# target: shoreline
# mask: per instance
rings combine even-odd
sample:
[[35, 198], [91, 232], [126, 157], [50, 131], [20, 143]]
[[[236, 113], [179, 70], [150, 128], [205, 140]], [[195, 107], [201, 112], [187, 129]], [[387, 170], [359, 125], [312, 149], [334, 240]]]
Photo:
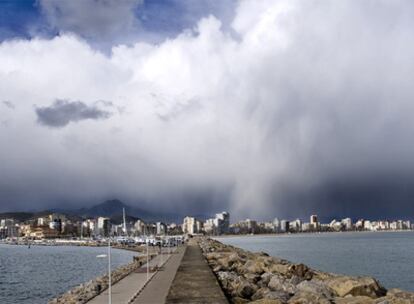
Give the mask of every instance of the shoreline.
[[[14, 242], [5, 242], [0, 239], [0, 245], [16, 246], [25, 247], [67, 247], [87, 247], [98, 248], [107, 247], [108, 245], [104, 243], [99, 244], [94, 242], [90, 243], [68, 242], [53, 242], [55, 241], [47, 242], [41, 242], [30, 243], [30, 244], [23, 242], [18, 243]], [[146, 248], [139, 246], [124, 246], [115, 244], [111, 244], [111, 249], [117, 249], [130, 251], [138, 253], [142, 253]], [[153, 246], [149, 247], [152, 248]]]
[[336, 231], [314, 232], [306, 232], [284, 233], [274, 233], [252, 234], [226, 234], [215, 236], [207, 236], [214, 239], [219, 239], [243, 237], [286, 237], [298, 235], [298, 236], [315, 235], [337, 234], [368, 233], [402, 233], [400, 232], [414, 233], [414, 230], [382, 230], [378, 231]]

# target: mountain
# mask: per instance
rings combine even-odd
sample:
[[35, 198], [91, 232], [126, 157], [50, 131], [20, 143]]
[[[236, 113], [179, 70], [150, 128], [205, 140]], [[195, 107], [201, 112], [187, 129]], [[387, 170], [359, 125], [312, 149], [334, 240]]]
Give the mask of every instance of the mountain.
[[154, 212], [135, 207], [130, 206], [117, 199], [112, 199], [99, 204], [93, 206], [89, 208], [84, 208], [76, 210], [72, 210], [71, 212], [77, 215], [84, 217], [99, 217], [97, 216], [109, 217], [116, 221], [122, 219], [123, 208], [125, 208], [126, 217], [131, 219], [129, 220], [137, 219], [139, 218], [148, 221], [182, 221], [182, 216], [178, 214]]
[[108, 200], [101, 203], [93, 206], [89, 208], [84, 208], [77, 210], [71, 211], [83, 217], [99, 217], [97, 216], [109, 217], [111, 218], [117, 216], [122, 216], [123, 208], [125, 208], [126, 215], [144, 219], [154, 216], [151, 212], [138, 208], [134, 208], [127, 205], [117, 199]]
[[126, 218], [127, 221], [136, 221], [137, 219], [141, 219], [145, 221], [154, 221], [181, 222], [183, 217], [181, 214], [159, 212], [155, 212], [127, 205], [117, 199], [111, 199], [113, 200], [108, 200], [88, 208], [74, 209], [63, 209], [59, 208], [36, 212], [16, 212], [0, 213], [0, 219], [7, 218], [13, 218], [22, 222], [52, 213], [56, 213], [65, 214], [69, 219], [78, 220], [81, 218], [109, 217], [115, 223], [121, 223], [123, 218], [123, 208], [125, 208]]
[[0, 219], [6, 219], [10, 218], [18, 220], [20, 222], [22, 222], [30, 219], [34, 217], [35, 213], [31, 212], [8, 212], [4, 213], [0, 213]]

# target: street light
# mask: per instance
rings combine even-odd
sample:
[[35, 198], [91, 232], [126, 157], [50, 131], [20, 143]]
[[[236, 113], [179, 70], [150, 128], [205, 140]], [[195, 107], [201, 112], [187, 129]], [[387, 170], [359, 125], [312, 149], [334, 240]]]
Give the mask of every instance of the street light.
[[108, 257], [108, 303], [111, 304], [112, 304], [112, 295], [111, 284], [112, 286], [111, 277], [111, 241], [109, 236], [108, 239], [108, 250], [107, 254], [103, 254], [95, 256], [98, 258], [104, 258]]
[[111, 281], [111, 240], [109, 235], [108, 240], [108, 282], [109, 286], [108, 293], [108, 303], [111, 304], [112, 304], [112, 300]]

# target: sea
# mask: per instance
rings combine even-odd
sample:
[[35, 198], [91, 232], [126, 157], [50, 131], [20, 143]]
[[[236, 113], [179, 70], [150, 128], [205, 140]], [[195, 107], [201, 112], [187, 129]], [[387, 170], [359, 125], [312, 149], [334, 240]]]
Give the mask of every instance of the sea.
[[371, 276], [377, 279], [386, 288], [398, 288], [414, 292], [414, 231], [400, 232], [350, 232], [334, 233], [270, 235], [262, 236], [258, 235], [227, 237], [216, 238], [221, 242], [239, 247], [254, 252], [265, 252], [272, 256], [282, 258], [297, 263], [302, 263], [322, 271], [355, 276]]
[[[49, 300], [65, 292], [73, 287], [107, 273], [108, 267], [108, 258], [97, 258], [98, 255], [107, 254], [107, 247], [101, 247], [53, 246], [42, 246], [34, 245], [30, 248], [22, 245], [14, 245], [0, 244], [0, 304], [44, 304]], [[135, 252], [116, 249], [111, 249], [111, 266], [115, 268], [128, 263], [132, 262]]]

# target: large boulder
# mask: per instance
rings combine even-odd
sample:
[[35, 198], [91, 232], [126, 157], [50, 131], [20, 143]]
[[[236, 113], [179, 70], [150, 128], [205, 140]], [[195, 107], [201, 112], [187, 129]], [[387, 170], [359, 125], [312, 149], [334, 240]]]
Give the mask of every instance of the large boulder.
[[315, 303], [322, 304], [332, 304], [331, 300], [322, 295], [317, 294], [309, 292], [299, 291], [287, 302], [290, 304], [317, 304]]
[[243, 269], [243, 273], [252, 273], [261, 275], [262, 274], [265, 272], [265, 267], [264, 262], [256, 259], [253, 260], [249, 260], [244, 264]]
[[263, 287], [267, 287], [269, 282], [270, 282], [271, 279], [274, 275], [272, 273], [266, 272], [262, 274], [258, 283], [258, 286]]
[[327, 285], [338, 297], [344, 297], [348, 295], [357, 296], [367, 296], [371, 298], [377, 298], [385, 295], [386, 291], [383, 287], [380, 286], [376, 280], [370, 277], [356, 277], [338, 276], [325, 282]]
[[409, 292], [398, 289], [390, 289], [385, 297], [383, 297], [376, 299], [375, 303], [378, 304], [410, 304], [414, 303], [414, 294], [413, 292]]
[[277, 299], [260, 299], [252, 302], [249, 303], [252, 304], [283, 304], [285, 303]]
[[261, 287], [263, 288], [259, 288], [251, 298], [253, 300], [263, 299], [266, 294], [270, 292], [270, 289], [266, 287]]
[[258, 284], [257, 283], [261, 278], [261, 276], [257, 274], [253, 273], [246, 273], [243, 275], [246, 280], [254, 284]]
[[237, 296], [245, 299], [249, 299], [254, 295], [258, 288], [257, 287], [257, 286], [247, 281], [242, 281], [238, 286], [236, 290], [236, 294]]
[[252, 302], [250, 300], [238, 297], [235, 297], [231, 299], [231, 303], [234, 304], [243, 304]]
[[218, 252], [210, 252], [206, 254], [205, 255], [205, 256], [207, 260], [208, 261], [217, 260], [222, 257], [222, 254]]
[[288, 273], [293, 276], [293, 275], [308, 280], [312, 279], [313, 273], [309, 267], [303, 264], [293, 264], [289, 266], [289, 270]]
[[230, 294], [232, 293], [234, 284], [233, 284], [239, 277], [238, 275], [232, 272], [229, 272], [221, 271], [217, 273], [217, 277], [219, 280], [221, 284], [221, 285], [226, 292]]
[[271, 273], [276, 274], [284, 275], [284, 276], [288, 275], [289, 271], [289, 265], [287, 264], [272, 264], [268, 266], [266, 270]]
[[[372, 304], [376, 303], [375, 300], [369, 297], [365, 296], [355, 296], [357, 297], [350, 296], [346, 296], [348, 297], [340, 298], [335, 298], [335, 303], [338, 304]], [[385, 304], [389, 304], [387, 303], [382, 303]]]
[[287, 292], [291, 294], [294, 294], [296, 291], [296, 286], [291, 283], [287, 280], [281, 276], [277, 275], [273, 275], [268, 284], [268, 288], [272, 290], [273, 291], [282, 291]]
[[414, 292], [410, 292], [404, 291], [400, 289], [393, 288], [393, 289], [388, 290], [387, 294], [385, 295], [392, 297], [398, 297], [396, 298], [411, 300], [414, 304]]
[[287, 292], [283, 291], [270, 291], [264, 295], [264, 299], [280, 300], [281, 301], [284, 303], [285, 303], [289, 300], [290, 296], [291, 295]]
[[297, 290], [301, 292], [304, 292], [317, 294], [322, 295], [327, 298], [332, 298], [332, 293], [330, 289], [321, 281], [314, 280], [312, 281], [303, 281], [297, 285], [296, 286]]

